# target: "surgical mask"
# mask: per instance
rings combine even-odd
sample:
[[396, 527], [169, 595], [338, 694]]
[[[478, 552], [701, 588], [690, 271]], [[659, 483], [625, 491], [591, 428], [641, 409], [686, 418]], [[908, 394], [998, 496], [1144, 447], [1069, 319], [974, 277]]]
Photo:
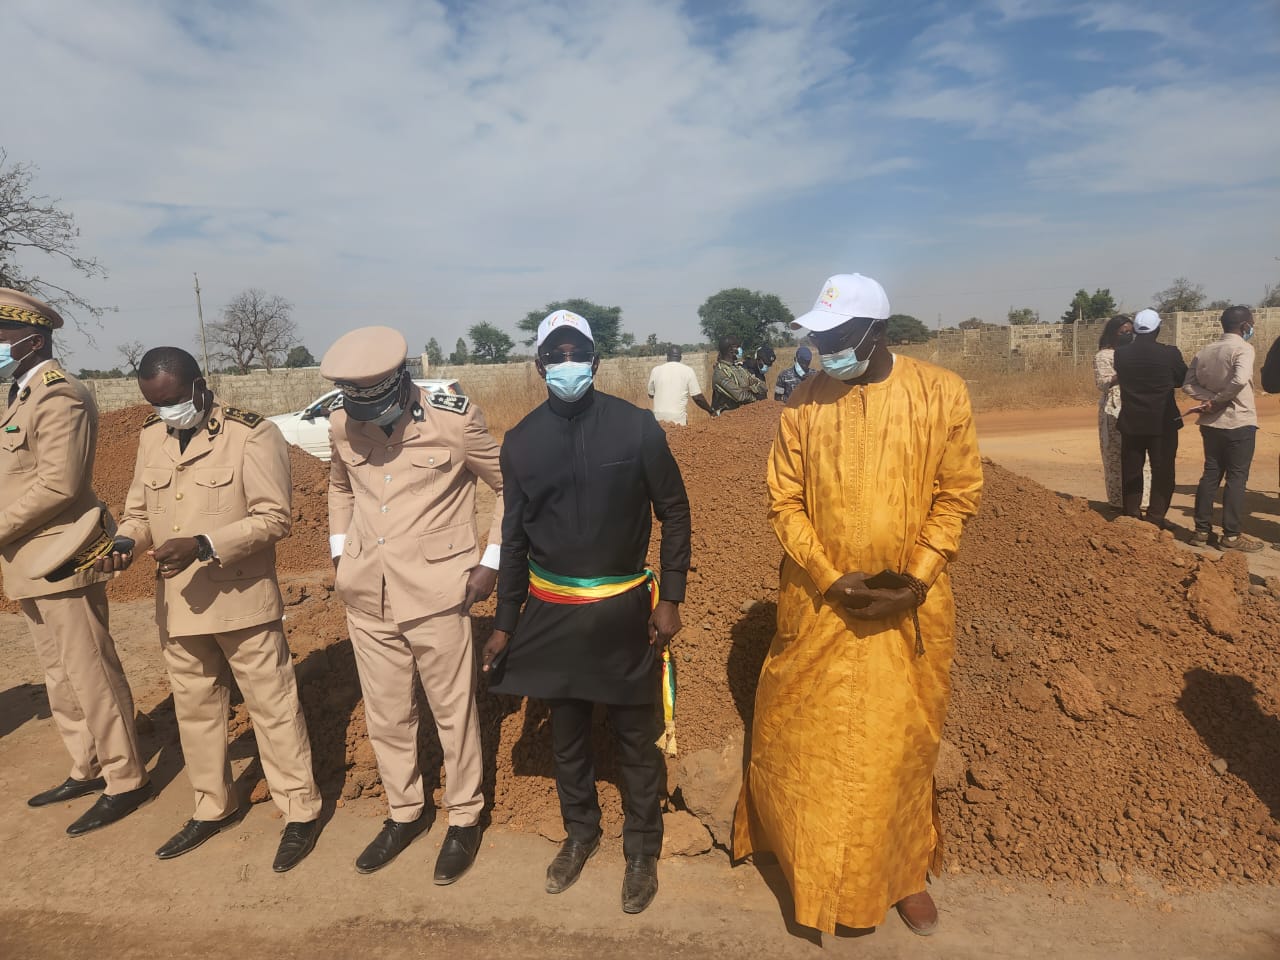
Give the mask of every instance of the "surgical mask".
[[565, 402], [572, 402], [581, 398], [591, 386], [593, 381], [592, 364], [568, 361], [558, 363], [545, 367], [547, 387], [553, 395]]
[[197, 409], [194, 402], [195, 387], [193, 383], [192, 399], [178, 404], [167, 406], [154, 406], [157, 415], [164, 421], [167, 426], [177, 430], [189, 429], [197, 425], [204, 416], [204, 412]]
[[769, 368], [769, 364], [761, 364], [760, 367], [761, 375], [767, 372]]
[[394, 424], [404, 412], [404, 407], [397, 401], [383, 413], [372, 421], [378, 427], [385, 428]]
[[807, 375], [808, 371], [797, 362], [794, 366], [795, 373], [800, 377], [803, 378]]
[[13, 347], [25, 342], [37, 335], [31, 335], [20, 340], [13, 344], [5, 343], [0, 343], [0, 377], [8, 377], [16, 368], [21, 362], [22, 358], [13, 359], [12, 352]]
[[829, 375], [843, 381], [851, 381], [860, 377], [867, 371], [874, 347], [863, 360], [858, 358], [858, 352], [873, 328], [869, 327], [857, 345], [830, 354], [824, 353], [820, 354], [820, 360], [825, 372]]
[[1246, 341], [1253, 339], [1255, 329], [1252, 325], [1242, 334], [1242, 338]]
[[742, 347], [738, 347], [736, 351], [736, 358], [740, 360], [744, 357], [744, 351]]

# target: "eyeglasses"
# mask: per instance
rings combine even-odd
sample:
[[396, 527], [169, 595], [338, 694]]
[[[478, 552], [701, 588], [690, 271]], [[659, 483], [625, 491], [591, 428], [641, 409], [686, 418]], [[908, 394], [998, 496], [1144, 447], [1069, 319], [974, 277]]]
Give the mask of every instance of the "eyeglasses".
[[810, 332], [809, 338], [821, 354], [832, 354], [860, 344], [864, 341], [878, 321], [871, 320], [866, 327], [856, 323], [844, 323], [830, 331]]
[[539, 356], [545, 367], [565, 362], [584, 363], [590, 363], [594, 361], [596, 355], [594, 351], [589, 349], [581, 349], [567, 348], [560, 351], [542, 351]]

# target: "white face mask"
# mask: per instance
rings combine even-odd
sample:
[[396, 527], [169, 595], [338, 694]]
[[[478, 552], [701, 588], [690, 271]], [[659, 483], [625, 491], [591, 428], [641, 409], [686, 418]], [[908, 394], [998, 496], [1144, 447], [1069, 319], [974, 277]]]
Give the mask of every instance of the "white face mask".
[[189, 429], [197, 425], [204, 416], [204, 412], [197, 409], [194, 402], [195, 387], [193, 383], [192, 399], [170, 406], [154, 406], [157, 415], [165, 422], [166, 426], [179, 430]]

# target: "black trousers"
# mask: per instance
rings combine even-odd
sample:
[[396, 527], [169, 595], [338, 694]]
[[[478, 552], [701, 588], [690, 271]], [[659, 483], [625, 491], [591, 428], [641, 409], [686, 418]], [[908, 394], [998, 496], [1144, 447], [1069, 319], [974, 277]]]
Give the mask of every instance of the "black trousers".
[[1255, 448], [1257, 428], [1253, 426], [1225, 429], [1203, 426], [1199, 429], [1203, 439], [1205, 462], [1204, 471], [1198, 486], [1195, 501], [1195, 527], [1197, 531], [1211, 533], [1214, 501], [1225, 473], [1226, 487], [1223, 499], [1222, 531], [1224, 536], [1237, 536], [1241, 531], [1244, 496]]
[[[607, 705], [617, 747], [620, 784], [624, 808], [623, 847], [625, 856], [645, 855], [660, 856], [663, 828], [659, 794], [663, 773], [663, 761], [655, 740], [659, 734], [656, 706], [650, 705]], [[550, 700], [553, 751], [556, 767], [557, 790], [566, 832], [571, 839], [589, 842], [600, 834], [600, 814], [591, 746], [592, 702], [575, 699]]]
[[1175, 428], [1165, 433], [1154, 435], [1137, 435], [1121, 434], [1121, 466], [1123, 509], [1125, 516], [1141, 517], [1141, 504], [1143, 489], [1143, 466], [1149, 457], [1151, 472], [1151, 487], [1147, 519], [1158, 523], [1165, 519], [1175, 487], [1175, 464], [1178, 445], [1178, 433]]

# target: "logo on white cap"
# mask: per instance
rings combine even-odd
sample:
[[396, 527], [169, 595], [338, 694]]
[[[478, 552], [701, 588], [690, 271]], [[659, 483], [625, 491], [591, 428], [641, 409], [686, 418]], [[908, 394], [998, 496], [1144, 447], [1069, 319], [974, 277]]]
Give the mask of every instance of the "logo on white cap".
[[874, 279], [858, 274], [835, 275], [826, 281], [811, 311], [799, 317], [791, 325], [794, 329], [805, 328], [817, 332], [833, 329], [855, 317], [885, 320], [890, 316], [890, 305], [883, 287]]
[[1155, 310], [1147, 308], [1138, 312], [1134, 318], [1133, 323], [1134, 330], [1138, 333], [1146, 334], [1158, 330], [1161, 325], [1161, 318]]
[[578, 314], [564, 310], [558, 310], [545, 317], [539, 325], [536, 340], [536, 347], [540, 347], [552, 332], [559, 328], [567, 327], [573, 329], [594, 344], [594, 339], [588, 322]]

